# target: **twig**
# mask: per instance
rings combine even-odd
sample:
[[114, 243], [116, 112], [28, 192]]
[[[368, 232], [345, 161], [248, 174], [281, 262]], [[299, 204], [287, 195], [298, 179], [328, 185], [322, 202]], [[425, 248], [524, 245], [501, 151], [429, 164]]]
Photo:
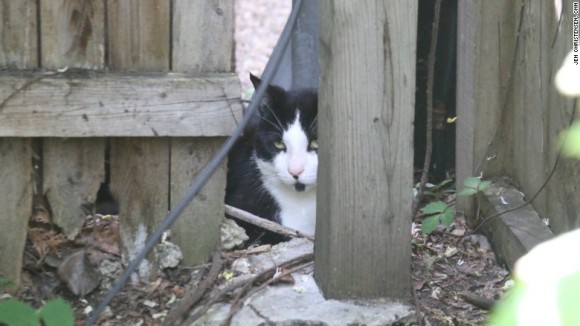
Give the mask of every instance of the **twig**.
[[492, 309], [495, 304], [495, 300], [492, 300], [481, 296], [474, 293], [463, 293], [459, 295], [467, 302], [481, 309], [486, 310], [488, 311]]
[[200, 282], [195, 292], [189, 292], [187, 296], [180, 301], [179, 305], [175, 307], [169, 312], [168, 316], [163, 323], [163, 325], [174, 325], [183, 315], [189, 311], [191, 307], [201, 299], [205, 293], [216, 281], [223, 266], [223, 261], [220, 256], [220, 252], [215, 251], [212, 257], [212, 265], [205, 279]]
[[269, 285], [276, 282], [285, 276], [312, 265], [314, 261], [308, 261], [293, 268], [287, 270], [271, 278], [258, 287], [251, 291], [247, 294], [242, 297], [242, 295], [245, 291], [240, 292], [240, 293], [232, 304], [230, 311], [223, 326], [229, 326], [234, 315], [240, 308], [242, 303], [246, 301], [249, 298]]
[[428, 75], [426, 95], [427, 99], [426, 135], [426, 147], [424, 164], [418, 191], [417, 192], [417, 196], [413, 199], [412, 218], [416, 217], [418, 212], [419, 204], [423, 196], [431, 162], [432, 150], [433, 111], [433, 87], [434, 73], [436, 54], [438, 35], [441, 4], [441, 0], [437, 0], [435, 4], [435, 9], [428, 60]]
[[294, 229], [290, 228], [284, 226], [266, 219], [259, 217], [255, 215], [234, 207], [225, 204], [225, 213], [246, 222], [275, 233], [287, 236], [294, 237], [298, 237], [305, 238], [309, 240], [314, 241], [314, 237], [300, 232]]
[[272, 246], [270, 244], [266, 244], [260, 246], [242, 250], [238, 250], [230, 252], [227, 253], [228, 256], [232, 258], [237, 258], [248, 255], [262, 253], [270, 251]]
[[221, 290], [216, 294], [211, 296], [205, 304], [181, 325], [190, 325], [206, 313], [212, 305], [223, 298], [227, 294], [241, 287], [248, 287], [252, 285], [256, 282], [263, 279], [272, 277], [278, 267], [293, 266], [300, 262], [313, 260], [314, 256], [313, 253], [308, 253], [294, 258], [276, 266], [273, 266], [263, 271], [257, 275], [249, 279], [242, 282], [230, 284]]

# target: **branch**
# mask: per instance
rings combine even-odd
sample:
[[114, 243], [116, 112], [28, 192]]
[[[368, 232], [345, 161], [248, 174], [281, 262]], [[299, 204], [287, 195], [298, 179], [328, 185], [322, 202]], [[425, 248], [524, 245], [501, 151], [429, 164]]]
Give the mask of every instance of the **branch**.
[[174, 307], [169, 313], [163, 324], [164, 325], [175, 325], [180, 318], [189, 311], [191, 307], [201, 299], [205, 293], [216, 281], [223, 266], [223, 261], [220, 256], [220, 252], [215, 251], [213, 255], [212, 260], [212, 265], [208, 274], [199, 284], [195, 292], [189, 292], [187, 296], [180, 301], [178, 306]]
[[[239, 288], [243, 288], [242, 294], [244, 293], [254, 284], [259, 281], [266, 279], [266, 283], [270, 284], [275, 273], [278, 268], [286, 267], [287, 268], [305, 262], [310, 263], [314, 258], [313, 253], [309, 253], [293, 258], [281, 264], [273, 266], [263, 271], [257, 275], [241, 282], [234, 282], [227, 285], [216, 294], [211, 296], [204, 305], [181, 325], [190, 325], [206, 313], [211, 307], [215, 303], [220, 300], [229, 293]], [[239, 298], [243, 295], [238, 294], [237, 298]], [[233, 304], [231, 308], [235, 309]], [[279, 279], [277, 276], [275, 280]], [[256, 292], [253, 290], [252, 294]]]
[[426, 136], [426, 150], [424, 164], [418, 191], [416, 196], [413, 201], [412, 214], [412, 218], [416, 217], [418, 212], [419, 204], [423, 196], [431, 162], [432, 150], [433, 108], [433, 87], [434, 73], [439, 23], [441, 4], [441, 0], [436, 0], [433, 25], [428, 60], [428, 75], [426, 96], [427, 100]]
[[294, 229], [290, 228], [260, 217], [237, 208], [225, 204], [225, 213], [246, 222], [266, 230], [279, 234], [286, 236], [295, 237], [305, 238], [311, 241], [314, 241], [314, 237], [300, 232]]

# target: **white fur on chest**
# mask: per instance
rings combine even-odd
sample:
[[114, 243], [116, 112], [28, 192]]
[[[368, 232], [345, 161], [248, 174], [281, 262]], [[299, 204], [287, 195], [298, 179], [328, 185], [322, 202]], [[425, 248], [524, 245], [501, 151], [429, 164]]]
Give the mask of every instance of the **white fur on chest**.
[[292, 228], [309, 235], [314, 235], [315, 231], [316, 217], [316, 188], [312, 188], [304, 192], [299, 192], [289, 189], [270, 189], [271, 192], [276, 199], [280, 207], [279, 217], [282, 225]]

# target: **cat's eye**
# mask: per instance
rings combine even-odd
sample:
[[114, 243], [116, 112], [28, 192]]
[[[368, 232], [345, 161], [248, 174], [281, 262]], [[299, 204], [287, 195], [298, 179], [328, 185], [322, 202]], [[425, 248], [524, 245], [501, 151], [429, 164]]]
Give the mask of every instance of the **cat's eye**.
[[278, 149], [282, 150], [286, 148], [286, 146], [282, 140], [278, 140], [274, 142], [274, 146]]
[[309, 146], [310, 149], [318, 149], [318, 143], [316, 139], [314, 139], [310, 141]]

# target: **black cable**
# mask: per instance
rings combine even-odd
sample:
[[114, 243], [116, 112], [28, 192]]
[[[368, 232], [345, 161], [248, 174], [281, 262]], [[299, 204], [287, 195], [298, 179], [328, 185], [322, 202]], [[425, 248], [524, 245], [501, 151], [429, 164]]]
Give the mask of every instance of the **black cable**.
[[267, 88], [276, 72], [285, 50], [288, 44], [298, 16], [303, 0], [297, 0], [295, 4], [267, 65], [262, 77], [262, 81], [256, 91], [245, 115], [236, 128], [209, 163], [202, 171], [199, 176], [185, 194], [168, 214], [146, 243], [144, 247], [139, 253], [131, 262], [121, 277], [120, 276], [107, 294], [87, 320], [85, 325], [90, 326], [94, 324], [99, 316], [105, 309], [115, 296], [123, 287], [132, 274], [137, 268], [141, 262], [149, 252], [157, 243], [164, 231], [170, 227], [217, 169], [232, 147], [255, 112]]

